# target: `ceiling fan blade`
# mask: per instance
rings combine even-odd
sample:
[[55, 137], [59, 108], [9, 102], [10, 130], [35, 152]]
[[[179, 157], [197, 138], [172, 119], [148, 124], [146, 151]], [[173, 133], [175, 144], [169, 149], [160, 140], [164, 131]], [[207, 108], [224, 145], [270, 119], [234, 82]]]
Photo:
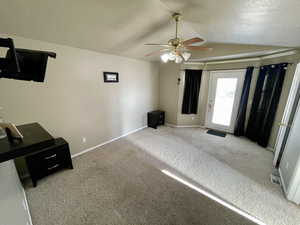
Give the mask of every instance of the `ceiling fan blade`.
[[152, 55], [157, 54], [164, 51], [168, 51], [170, 49], [159, 49], [161, 50], [157, 50], [147, 54], [148, 55], [144, 55], [147, 57]]
[[183, 45], [187, 46], [188, 45], [200, 42], [203, 42], [204, 40], [198, 37], [197, 37], [190, 39], [183, 42]]
[[192, 50], [196, 50], [197, 52], [197, 50], [204, 51], [210, 51], [213, 49], [211, 48], [199, 46], [185, 46], [186, 49], [194, 51]]
[[153, 46], [158, 46], [167, 47], [171, 47], [167, 44], [157, 44], [149, 43], [151, 44], [146, 44], [144, 45]]

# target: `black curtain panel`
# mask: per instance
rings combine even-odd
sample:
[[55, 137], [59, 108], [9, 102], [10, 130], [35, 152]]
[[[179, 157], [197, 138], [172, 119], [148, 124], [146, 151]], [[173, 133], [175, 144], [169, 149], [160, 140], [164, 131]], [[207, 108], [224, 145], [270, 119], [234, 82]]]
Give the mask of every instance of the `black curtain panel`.
[[182, 107], [182, 114], [197, 114], [198, 108], [198, 104], [199, 94], [201, 82], [202, 70], [185, 70], [185, 83], [183, 100]]
[[246, 71], [241, 98], [239, 104], [239, 105], [236, 122], [235, 124], [234, 133], [235, 136], [243, 136], [245, 131], [245, 127], [246, 113], [248, 100], [250, 88], [254, 67], [248, 67]]
[[282, 63], [280, 64], [263, 66], [261, 67], [255, 90], [255, 92], [246, 132], [245, 136], [256, 142], [263, 147], [267, 147], [277, 108], [279, 101], [287, 67], [288, 63]]

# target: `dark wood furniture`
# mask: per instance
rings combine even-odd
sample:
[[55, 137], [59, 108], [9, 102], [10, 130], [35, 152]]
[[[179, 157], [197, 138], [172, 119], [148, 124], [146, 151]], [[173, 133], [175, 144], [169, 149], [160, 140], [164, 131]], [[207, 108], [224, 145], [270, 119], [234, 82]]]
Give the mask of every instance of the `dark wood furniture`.
[[53, 173], [63, 168], [73, 168], [70, 153], [69, 146], [67, 142], [62, 138], [54, 139], [42, 126], [37, 123], [32, 123], [30, 124], [22, 125], [17, 127], [24, 137], [22, 140], [15, 140], [14, 142], [10, 142], [8, 138], [0, 139], [0, 163], [6, 161], [14, 159], [20, 157], [26, 157], [27, 164], [32, 180], [34, 186], [36, 186], [38, 180], [45, 176]]
[[8, 48], [10, 52], [10, 57], [8, 58], [5, 57], [5, 58], [0, 57], [0, 78], [4, 75], [10, 74], [13, 73], [19, 73], [20, 71], [20, 69], [15, 49], [13, 40], [10, 38], [0, 38], [0, 49], [3, 48]]
[[148, 112], [147, 117], [148, 123], [148, 127], [151, 127], [155, 129], [160, 125], [164, 125], [165, 121], [165, 113], [164, 111], [156, 110], [157, 111]]
[[52, 146], [45, 148], [42, 152], [30, 155], [25, 158], [27, 165], [32, 181], [34, 187], [36, 187], [38, 180], [46, 176], [54, 173], [64, 168], [68, 168], [73, 169], [73, 167], [70, 152], [68, 143], [62, 138], [57, 138]]
[[9, 142], [8, 138], [0, 139], [0, 163], [6, 161], [37, 152], [41, 151], [41, 150], [54, 144], [55, 142], [54, 138], [38, 123], [32, 123], [30, 124], [22, 125], [17, 127], [24, 137], [21, 141]]

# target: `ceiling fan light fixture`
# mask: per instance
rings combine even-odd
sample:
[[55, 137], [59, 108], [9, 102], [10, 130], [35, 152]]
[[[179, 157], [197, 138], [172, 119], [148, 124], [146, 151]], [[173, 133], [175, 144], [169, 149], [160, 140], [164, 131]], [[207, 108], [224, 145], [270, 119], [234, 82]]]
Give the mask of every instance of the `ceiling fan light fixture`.
[[182, 56], [186, 62], [187, 61], [190, 59], [191, 55], [191, 53], [189, 52], [184, 52], [183, 51]]
[[161, 60], [165, 63], [167, 63], [169, 60], [169, 53], [166, 53], [161, 55]]
[[159, 46], [164, 47], [164, 48], [146, 55], [147, 56], [158, 53], [164, 51], [168, 51], [168, 56], [167, 58], [166, 54], [160, 56], [163, 62], [174, 61], [177, 63], [181, 63], [183, 61], [187, 61], [190, 59], [191, 55], [189, 51], [198, 51], [211, 50], [211, 48], [204, 47], [196, 45], [193, 44], [203, 42], [205, 41], [202, 38], [198, 37], [191, 38], [187, 40], [184, 40], [179, 37], [178, 32], [178, 24], [181, 17], [181, 13], [174, 13], [172, 16], [175, 21], [175, 37], [169, 40], [167, 44], [147, 44], [145, 45]]
[[184, 60], [183, 59], [181, 56], [177, 55], [175, 59], [175, 63], [179, 64], [180, 63]]
[[174, 61], [176, 58], [176, 54], [173, 52], [171, 52], [168, 54], [169, 58], [170, 61]]

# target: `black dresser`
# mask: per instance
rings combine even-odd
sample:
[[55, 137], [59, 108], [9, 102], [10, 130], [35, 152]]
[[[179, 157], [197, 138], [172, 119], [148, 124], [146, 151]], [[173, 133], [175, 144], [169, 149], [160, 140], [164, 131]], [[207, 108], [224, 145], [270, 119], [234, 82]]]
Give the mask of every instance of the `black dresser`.
[[10, 141], [9, 138], [0, 139], [0, 163], [20, 157], [25, 157], [27, 164], [28, 169], [34, 186], [38, 185], [37, 184], [37, 180], [60, 170], [64, 168], [73, 168], [72, 163], [69, 147], [68, 143], [62, 138], [53, 138], [40, 124], [36, 123], [22, 125], [17, 127], [24, 137], [22, 140], [16, 140]]
[[73, 167], [70, 152], [68, 143], [62, 138], [57, 138], [52, 146], [46, 148], [41, 152], [25, 157], [27, 165], [32, 181], [34, 187], [36, 187], [38, 180], [46, 176], [54, 173], [64, 168], [68, 168], [73, 169]]
[[148, 112], [147, 116], [148, 126], [149, 127], [151, 127], [155, 129], [160, 125], [164, 125], [165, 121], [165, 113], [164, 111], [156, 110], [157, 111]]

